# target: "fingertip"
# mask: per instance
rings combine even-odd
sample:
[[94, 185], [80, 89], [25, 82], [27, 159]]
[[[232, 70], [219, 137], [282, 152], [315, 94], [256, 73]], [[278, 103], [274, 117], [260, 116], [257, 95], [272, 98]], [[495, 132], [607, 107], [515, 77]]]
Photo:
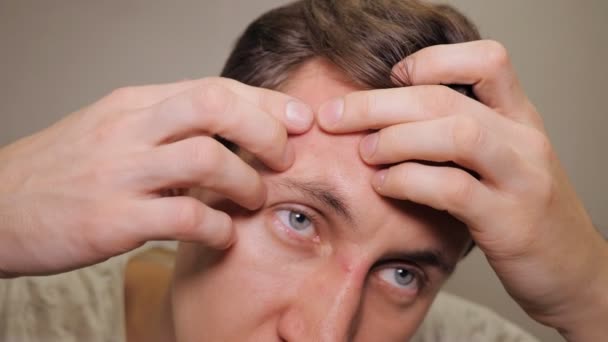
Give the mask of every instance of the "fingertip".
[[306, 104], [302, 102], [295, 100], [291, 100], [287, 103], [285, 113], [286, 125], [288, 133], [296, 134], [300, 134], [308, 131], [311, 127], [314, 119], [313, 114], [312, 108]]
[[247, 200], [236, 201], [233, 197], [232, 200], [240, 206], [249, 210], [256, 210], [262, 207], [266, 201], [267, 191], [266, 186], [259, 175], [257, 177], [256, 184], [253, 189], [250, 190], [252, 191], [251, 195], [247, 195]]
[[329, 131], [335, 130], [335, 129], [342, 118], [344, 113], [344, 97], [338, 97], [329, 100], [324, 103], [319, 107], [318, 116], [318, 123], [324, 130]]
[[203, 227], [203, 230], [205, 230], [206, 240], [207, 243], [210, 247], [221, 250], [226, 249], [234, 244], [236, 240], [236, 234], [231, 217], [227, 214], [221, 211], [217, 211], [217, 216], [213, 227]]

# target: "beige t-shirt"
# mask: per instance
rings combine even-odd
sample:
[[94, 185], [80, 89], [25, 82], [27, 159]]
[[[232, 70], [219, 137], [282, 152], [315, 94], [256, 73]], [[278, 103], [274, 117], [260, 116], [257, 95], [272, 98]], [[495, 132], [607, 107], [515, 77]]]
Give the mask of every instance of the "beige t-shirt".
[[78, 341], [97, 342], [125, 342], [124, 290], [123, 273], [128, 257], [120, 256], [91, 267], [57, 275], [42, 277], [25, 277], [8, 280], [0, 280], [0, 342], [32, 342], [36, 341], [53, 342], [74, 342]]
[[[83, 341], [92, 342], [125, 342], [124, 290], [124, 269], [129, 255], [125, 255], [94, 266], [63, 274], [45, 277], [25, 277], [8, 280], [0, 280], [0, 341], [7, 342], [61, 342]], [[534, 338], [488, 309], [449, 294], [443, 293], [439, 295], [415, 338], [410, 342], [538, 342]]]

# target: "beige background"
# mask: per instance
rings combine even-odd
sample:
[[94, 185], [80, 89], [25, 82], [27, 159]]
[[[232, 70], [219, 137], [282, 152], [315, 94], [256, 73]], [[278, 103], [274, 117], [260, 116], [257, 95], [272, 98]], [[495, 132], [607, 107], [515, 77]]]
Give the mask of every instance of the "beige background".
[[[157, 0], [100, 1], [66, 0], [0, 0], [0, 145], [43, 128], [64, 115], [91, 102], [118, 86], [170, 81], [217, 74], [234, 40], [248, 22], [264, 11], [286, 1], [278, 0], [185, 0], [172, 2]], [[453, 0], [449, 2], [460, 8], [478, 23], [484, 35], [501, 41], [510, 49], [515, 66], [530, 97], [544, 115], [549, 133], [565, 166], [596, 223], [608, 234], [608, 211], [603, 209], [606, 205], [608, 159], [606, 155], [608, 116], [605, 105], [608, 77], [608, 37], [608, 1], [591, 1], [560, 0], [510, 1]], [[534, 333], [544, 341], [560, 341], [558, 335], [532, 322], [507, 296], [480, 254], [476, 252], [465, 261], [448, 286], [451, 291], [487, 305]]]

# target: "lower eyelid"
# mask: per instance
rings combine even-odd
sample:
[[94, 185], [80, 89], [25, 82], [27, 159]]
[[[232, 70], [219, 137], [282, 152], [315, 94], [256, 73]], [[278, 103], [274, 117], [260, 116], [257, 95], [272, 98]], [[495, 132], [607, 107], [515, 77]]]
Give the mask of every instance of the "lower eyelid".
[[379, 287], [379, 291], [382, 291], [392, 301], [397, 303], [401, 305], [408, 304], [412, 302], [417, 298], [420, 291], [421, 290], [417, 288], [413, 289], [401, 289], [394, 286], [388, 283], [377, 275], [374, 275], [374, 279], [375, 285]]

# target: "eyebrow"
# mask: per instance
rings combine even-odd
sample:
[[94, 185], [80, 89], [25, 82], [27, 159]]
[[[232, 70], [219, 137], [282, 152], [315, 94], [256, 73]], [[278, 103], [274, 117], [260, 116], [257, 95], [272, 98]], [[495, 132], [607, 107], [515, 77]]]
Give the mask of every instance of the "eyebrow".
[[455, 264], [451, 263], [446, 260], [441, 252], [430, 249], [420, 249], [422, 250], [406, 251], [389, 254], [386, 259], [403, 260], [417, 264], [435, 268], [442, 272], [443, 274], [448, 275], [452, 274], [455, 269]]
[[292, 178], [284, 178], [274, 183], [278, 185], [299, 193], [311, 200], [322, 204], [328, 207], [340, 216], [350, 223], [354, 223], [355, 219], [351, 209], [344, 198], [340, 191], [330, 184], [322, 181], [316, 180], [305, 181]]
[[[299, 193], [313, 201], [324, 204], [346, 220], [351, 223], [355, 223], [355, 218], [347, 202], [338, 189], [326, 182], [319, 180], [301, 180], [287, 177], [272, 183], [277, 185]], [[446, 276], [452, 274], [455, 269], [455, 264], [447, 261], [441, 252], [433, 249], [420, 249], [409, 251], [401, 251], [389, 254], [386, 259], [402, 260], [428, 267], [432, 267], [437, 269]]]

